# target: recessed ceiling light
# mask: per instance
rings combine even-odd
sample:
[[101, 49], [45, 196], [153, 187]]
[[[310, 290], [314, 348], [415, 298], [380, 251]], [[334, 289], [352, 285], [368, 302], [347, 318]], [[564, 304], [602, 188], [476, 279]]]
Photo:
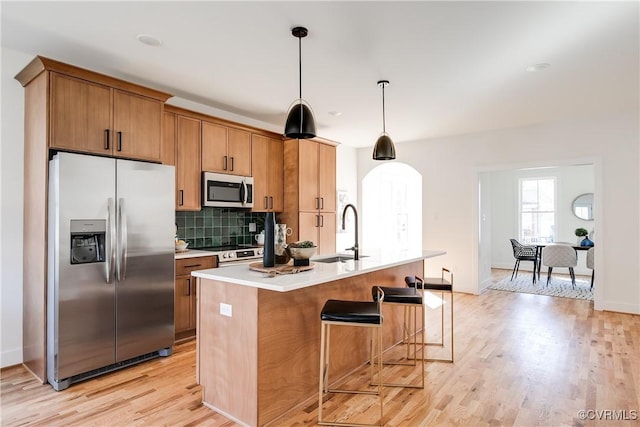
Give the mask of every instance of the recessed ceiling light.
[[550, 64], [548, 63], [539, 63], [527, 67], [526, 70], [526, 71], [530, 72], [534, 72], [541, 71], [550, 67]]
[[339, 111], [330, 111], [328, 114], [335, 117], [341, 116], [343, 113]]
[[158, 38], [152, 35], [148, 34], [138, 34], [136, 37], [140, 42], [147, 45], [156, 47], [162, 45], [163, 41]]

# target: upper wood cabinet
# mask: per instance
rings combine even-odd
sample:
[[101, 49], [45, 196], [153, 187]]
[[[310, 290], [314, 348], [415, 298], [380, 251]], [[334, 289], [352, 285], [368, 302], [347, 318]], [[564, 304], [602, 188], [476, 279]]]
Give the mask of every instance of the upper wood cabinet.
[[291, 240], [312, 240], [319, 246], [318, 254], [335, 253], [336, 229], [336, 152], [335, 145], [314, 140], [284, 140], [284, 174], [287, 178], [284, 182], [284, 193], [285, 201], [284, 210], [279, 219], [293, 229]]
[[299, 211], [316, 211], [335, 212], [336, 208], [336, 150], [334, 146], [328, 145], [311, 140], [299, 140], [299, 152], [298, 154], [300, 181], [305, 184], [299, 187]]
[[52, 148], [160, 162], [161, 158], [161, 147], [163, 102], [103, 85], [53, 72], [51, 76], [50, 106], [51, 105], [49, 146]]
[[202, 124], [202, 171], [225, 173], [244, 176], [251, 176], [252, 172], [251, 155], [251, 133], [247, 131], [203, 121]]
[[181, 211], [199, 211], [201, 207], [201, 121], [197, 119], [179, 115], [176, 115], [176, 210]]
[[283, 185], [283, 142], [284, 141], [260, 135], [252, 134], [252, 168], [254, 180], [254, 187], [253, 191], [254, 201], [254, 206], [252, 210], [255, 212], [281, 212], [284, 208]]

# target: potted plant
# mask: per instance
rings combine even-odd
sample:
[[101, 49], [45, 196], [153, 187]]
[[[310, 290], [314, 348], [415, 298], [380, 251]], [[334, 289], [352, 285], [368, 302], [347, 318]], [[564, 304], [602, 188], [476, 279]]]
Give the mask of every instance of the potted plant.
[[589, 233], [587, 229], [583, 228], [578, 228], [575, 230], [575, 234], [578, 238], [578, 244], [582, 246], [592, 246], [593, 244], [587, 237]]

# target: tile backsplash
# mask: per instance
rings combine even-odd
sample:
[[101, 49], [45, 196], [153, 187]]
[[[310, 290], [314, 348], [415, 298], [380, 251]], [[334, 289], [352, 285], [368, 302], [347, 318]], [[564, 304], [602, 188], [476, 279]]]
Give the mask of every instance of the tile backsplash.
[[231, 209], [203, 207], [201, 211], [186, 212], [176, 211], [175, 216], [177, 228], [177, 234], [179, 238], [189, 243], [189, 248], [197, 248], [213, 246], [243, 244], [255, 244], [255, 232], [249, 232], [249, 223], [257, 223], [257, 233], [263, 230], [265, 214]]

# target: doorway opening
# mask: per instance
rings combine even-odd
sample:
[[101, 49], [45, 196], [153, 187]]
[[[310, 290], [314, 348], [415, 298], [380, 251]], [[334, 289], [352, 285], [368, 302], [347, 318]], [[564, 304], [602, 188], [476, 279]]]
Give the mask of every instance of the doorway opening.
[[[575, 289], [570, 281], [568, 268], [554, 268], [547, 287], [548, 266], [542, 265], [538, 281], [533, 282], [533, 262], [521, 261], [518, 275], [511, 279], [516, 260], [510, 239], [515, 239], [523, 244], [543, 246], [554, 243], [566, 243], [572, 245], [580, 245], [575, 230], [583, 227], [597, 240], [595, 231], [598, 218], [584, 219], [579, 217], [573, 205], [576, 198], [584, 194], [595, 194], [595, 200], [600, 199], [595, 190], [595, 164], [580, 164], [487, 171], [479, 173], [479, 258], [478, 262], [480, 290], [488, 288], [518, 292], [590, 299], [595, 298], [590, 286], [593, 270], [587, 267], [587, 251], [578, 250], [575, 271], [577, 280]], [[548, 184], [546, 191], [540, 191], [541, 183]]]
[[422, 175], [409, 165], [397, 162], [381, 164], [373, 169], [363, 178], [362, 187], [363, 247], [381, 249], [422, 250]]

